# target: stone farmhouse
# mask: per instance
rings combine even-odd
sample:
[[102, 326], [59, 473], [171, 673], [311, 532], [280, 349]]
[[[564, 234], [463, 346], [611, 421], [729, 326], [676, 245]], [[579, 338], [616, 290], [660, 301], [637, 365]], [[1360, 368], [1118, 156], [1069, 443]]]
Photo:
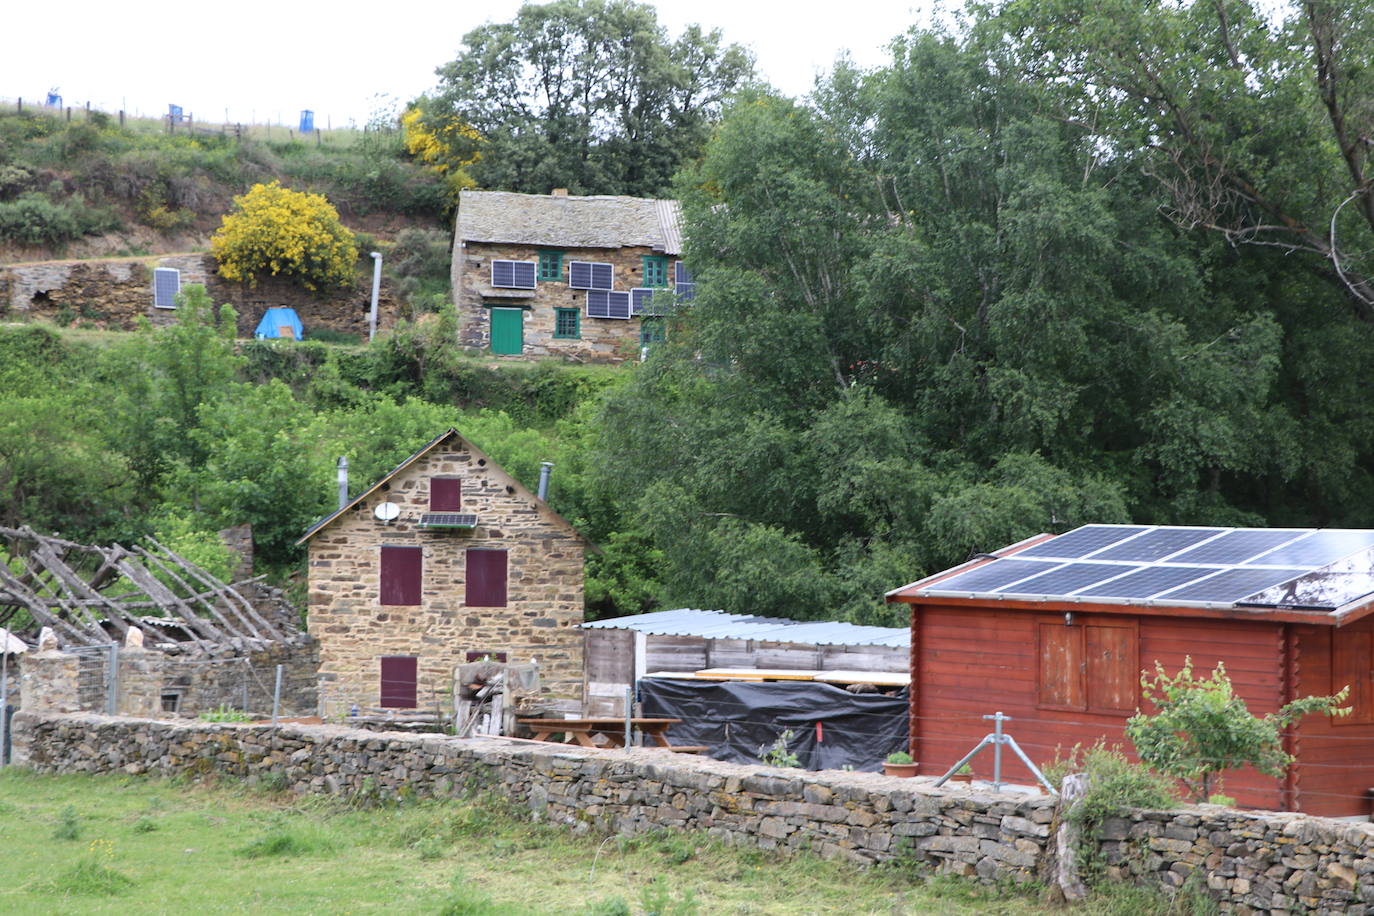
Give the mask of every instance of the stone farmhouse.
[[449, 708], [455, 666], [488, 656], [497, 661], [538, 661], [544, 695], [581, 700], [584, 552], [588, 544], [572, 526], [452, 428], [426, 444], [363, 493], [311, 528], [297, 543], [308, 544], [309, 631], [319, 643], [321, 696], [330, 713], [356, 706], [401, 710]]
[[571, 196], [563, 189], [548, 195], [487, 191], [462, 191], [458, 208], [452, 264], [452, 283], [459, 319], [460, 341], [466, 348], [509, 357], [560, 355], [584, 361], [618, 361], [636, 356], [665, 335], [665, 302], [690, 300], [695, 289], [681, 257], [682, 245], [679, 202], [620, 196]]

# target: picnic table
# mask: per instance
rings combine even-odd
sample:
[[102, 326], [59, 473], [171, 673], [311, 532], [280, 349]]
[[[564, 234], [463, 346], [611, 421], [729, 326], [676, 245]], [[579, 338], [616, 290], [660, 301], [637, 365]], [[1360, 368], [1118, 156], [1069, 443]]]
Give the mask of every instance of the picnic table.
[[[587, 747], [625, 747], [626, 718], [620, 717], [593, 717], [568, 719], [548, 718], [517, 719], [517, 723], [530, 729], [534, 740], [547, 741], [553, 734], [564, 733], [571, 737], [577, 744]], [[672, 748], [666, 733], [669, 726], [681, 722], [679, 718], [656, 718], [634, 717], [629, 719], [630, 727], [639, 730], [659, 747]], [[598, 737], [604, 739], [604, 744], [596, 743]]]

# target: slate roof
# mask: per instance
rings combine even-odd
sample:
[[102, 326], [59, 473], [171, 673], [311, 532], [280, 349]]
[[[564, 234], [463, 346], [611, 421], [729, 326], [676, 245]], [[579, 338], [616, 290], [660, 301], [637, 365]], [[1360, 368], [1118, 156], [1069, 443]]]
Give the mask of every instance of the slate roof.
[[511, 192], [463, 190], [460, 195], [456, 230], [459, 241], [519, 244], [568, 248], [617, 248], [631, 246], [649, 247], [669, 255], [680, 255], [682, 251], [681, 215], [678, 201], [606, 195], [586, 197], [524, 194]]

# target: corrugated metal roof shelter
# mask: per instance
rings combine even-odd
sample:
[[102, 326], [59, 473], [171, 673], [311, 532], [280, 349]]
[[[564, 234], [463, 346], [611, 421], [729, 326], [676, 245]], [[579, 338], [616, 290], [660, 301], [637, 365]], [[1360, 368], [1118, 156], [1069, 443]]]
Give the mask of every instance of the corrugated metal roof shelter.
[[910, 655], [910, 629], [864, 626], [832, 621], [801, 621], [687, 608], [583, 623], [587, 715], [623, 715], [626, 689], [650, 672], [693, 672], [717, 668], [812, 672], [825, 671], [852, 673], [908, 673]]
[[[1374, 529], [1244, 529], [1197, 526], [1087, 525], [1056, 536], [1041, 534], [893, 591], [886, 599], [912, 606], [912, 753], [924, 773], [939, 774], [977, 743], [987, 727], [980, 717], [1000, 710], [1010, 714], [1012, 734], [1035, 736], [1026, 746], [1042, 764], [1054, 758], [1055, 748], [1121, 740], [1123, 723], [1141, 706], [1141, 675], [1161, 664], [1172, 674], [1189, 660], [1200, 674], [1223, 662], [1235, 691], [1255, 714], [1271, 713], [1299, 697], [1329, 695], [1349, 686], [1351, 714], [1337, 719], [1311, 715], [1289, 728], [1284, 747], [1298, 762], [1278, 780], [1245, 770], [1227, 772], [1224, 791], [1245, 805], [1341, 816], [1368, 813], [1369, 756], [1374, 749]], [[1013, 779], [1030, 779], [1012, 760]]]
[[677, 201], [606, 195], [595, 196], [537, 195], [510, 192], [463, 190], [460, 196], [456, 228], [458, 240], [464, 241], [574, 248], [619, 248], [627, 246], [643, 246], [663, 251], [666, 255], [680, 255], [682, 246], [680, 207]]

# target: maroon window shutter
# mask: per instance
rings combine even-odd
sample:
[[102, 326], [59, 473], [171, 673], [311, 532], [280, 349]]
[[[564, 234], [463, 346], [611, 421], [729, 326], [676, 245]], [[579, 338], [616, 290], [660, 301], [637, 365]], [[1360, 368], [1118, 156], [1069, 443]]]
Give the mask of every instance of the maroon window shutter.
[[380, 706], [386, 708], [415, 708], [417, 704], [417, 658], [413, 656], [390, 656], [380, 658]]
[[456, 512], [461, 510], [461, 478], [430, 478], [430, 512]]
[[465, 604], [470, 607], [503, 607], [507, 605], [507, 550], [473, 549], [466, 550], [466, 573]]
[[421, 604], [422, 578], [422, 547], [382, 546], [381, 551], [380, 576], [380, 604], [387, 606], [416, 606]]

